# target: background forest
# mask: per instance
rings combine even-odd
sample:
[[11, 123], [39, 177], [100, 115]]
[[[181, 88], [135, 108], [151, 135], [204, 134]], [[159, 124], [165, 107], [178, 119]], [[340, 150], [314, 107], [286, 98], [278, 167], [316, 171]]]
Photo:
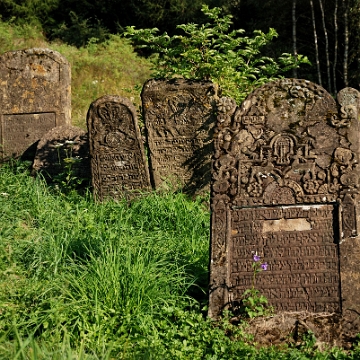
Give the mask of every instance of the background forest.
[[177, 32], [176, 25], [193, 22], [201, 25], [206, 19], [201, 9], [202, 4], [221, 7], [233, 17], [234, 29], [244, 29], [246, 34], [251, 36], [254, 30], [268, 31], [270, 27], [275, 28], [279, 35], [265, 51], [266, 55], [276, 57], [285, 52], [293, 54], [296, 59], [297, 53], [307, 56], [312, 64], [291, 71], [287, 76], [309, 79], [325, 87], [329, 92], [334, 94], [343, 87], [350, 86], [357, 88], [360, 80], [359, 62], [360, 44], [359, 30], [360, 14], [360, 0], [292, 0], [281, 2], [273, 0], [266, 1], [250, 0], [131, 0], [127, 1], [117, 0], [80, 0], [76, 1], [66, 0], [1, 0], [0, 5], [0, 13], [3, 21], [10, 21], [16, 24], [36, 24], [41, 27], [45, 36], [49, 40], [60, 39], [66, 43], [80, 47], [87, 45], [90, 40], [102, 42], [111, 34], [124, 32], [127, 26], [134, 26], [138, 29], [157, 27], [161, 32], [166, 31], [172, 36]]

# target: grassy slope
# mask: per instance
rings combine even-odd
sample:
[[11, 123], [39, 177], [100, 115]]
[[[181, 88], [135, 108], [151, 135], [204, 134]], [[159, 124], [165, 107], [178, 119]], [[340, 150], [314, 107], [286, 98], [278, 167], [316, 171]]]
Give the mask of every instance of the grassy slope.
[[29, 26], [12, 26], [6, 23], [0, 22], [0, 54], [8, 51], [36, 47], [45, 47], [59, 52], [68, 59], [72, 68], [72, 123], [85, 129], [86, 125], [86, 114], [91, 102], [106, 94], [126, 96], [130, 98], [138, 105], [140, 104], [139, 91], [133, 87], [140, 87], [150, 76], [150, 62], [136, 55], [128, 42], [115, 34], [105, 44], [98, 44], [90, 43], [87, 47], [78, 49], [58, 42], [48, 43], [39, 29]]
[[253, 347], [244, 327], [231, 325], [226, 319], [214, 324], [205, 316], [209, 237], [209, 214], [200, 200], [191, 201], [182, 194], [150, 193], [128, 205], [124, 202], [95, 204], [91, 196], [67, 195], [52, 193], [40, 179], [33, 179], [17, 165], [12, 168], [6, 165], [0, 169], [0, 359], [233, 359], [355, 359], [359, 352], [347, 355], [337, 350], [321, 353], [313, 349], [311, 341], [304, 341], [303, 349], [257, 349]]
[[122, 346], [133, 336], [155, 332], [154, 318], [163, 317], [164, 310], [171, 313], [174, 308], [193, 305], [191, 294], [200, 294], [200, 299], [205, 296], [199, 287], [206, 285], [209, 215], [198, 202], [189, 201], [182, 195], [150, 194], [131, 204], [110, 202], [103, 204], [95, 204], [90, 197], [66, 196], [59, 194], [51, 194], [40, 180], [36, 180], [23, 173], [15, 175], [4, 165], [0, 170], [0, 259], [0, 333], [3, 337], [3, 344], [0, 348], [0, 358], [11, 357], [16, 346], [12, 341], [18, 334], [22, 339], [34, 334], [45, 346], [62, 343], [67, 335], [75, 349], [83, 342], [87, 351], [103, 352], [100, 344], [115, 346], [117, 354], [123, 353]]

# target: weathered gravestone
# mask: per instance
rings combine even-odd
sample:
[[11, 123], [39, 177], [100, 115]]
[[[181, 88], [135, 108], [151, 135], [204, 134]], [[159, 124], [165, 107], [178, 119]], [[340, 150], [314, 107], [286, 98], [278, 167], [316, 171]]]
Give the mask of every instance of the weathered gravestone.
[[236, 312], [241, 303], [242, 293], [253, 286], [252, 254], [256, 252], [268, 263], [268, 269], [257, 274], [255, 288], [265, 295], [277, 313], [286, 312], [300, 312], [338, 314], [346, 318], [343, 329], [353, 334], [359, 330], [360, 294], [359, 181], [359, 110], [355, 99], [360, 93], [346, 89], [339, 93], [339, 104], [320, 86], [305, 80], [283, 79], [264, 85], [248, 96], [241, 106], [226, 116], [220, 112], [214, 143], [215, 149], [212, 172], [212, 218], [209, 316], [218, 317], [224, 308], [230, 308]]
[[216, 92], [216, 87], [210, 82], [179, 79], [171, 80], [150, 80], [144, 84], [142, 95], [143, 111], [148, 141], [150, 160], [150, 172], [155, 188], [159, 188], [165, 180], [170, 182], [173, 188], [183, 188], [184, 192], [199, 193], [203, 189], [209, 188], [211, 176], [210, 166], [213, 147], [212, 141], [213, 131], [216, 120], [213, 109]]
[[116, 198], [132, 196], [138, 190], [147, 190], [151, 187], [139, 128], [135, 108], [128, 99], [117, 96], [106, 95], [98, 99], [92, 103], [89, 109], [87, 117], [91, 161], [92, 181], [95, 199], [102, 201], [106, 198]]
[[59, 53], [48, 49], [35, 48], [26, 50], [8, 52], [0, 56], [0, 115], [1, 119], [0, 134], [0, 158], [5, 159], [18, 156], [39, 140], [45, 133], [54, 127], [65, 124], [70, 124], [71, 118], [71, 89], [70, 85], [71, 79], [70, 66], [66, 59]]
[[80, 185], [87, 185], [90, 179], [90, 162], [89, 157], [88, 134], [83, 130], [77, 127], [70, 125], [62, 125], [54, 128], [49, 131], [42, 137], [38, 143], [32, 169], [36, 172], [41, 172], [47, 181], [52, 182], [56, 182], [61, 179], [68, 182], [75, 181]]

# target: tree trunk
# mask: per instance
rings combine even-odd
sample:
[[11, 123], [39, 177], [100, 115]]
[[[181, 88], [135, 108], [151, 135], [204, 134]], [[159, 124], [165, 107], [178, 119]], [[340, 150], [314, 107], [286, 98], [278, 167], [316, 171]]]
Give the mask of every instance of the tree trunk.
[[343, 0], [344, 12], [344, 54], [343, 71], [344, 83], [345, 87], [348, 87], [348, 67], [349, 47], [349, 31], [348, 26], [349, 28], [348, 19], [348, 2], [347, 0]]
[[[293, 0], [292, 5], [292, 29], [293, 47], [293, 54], [295, 58], [295, 62], [297, 63], [297, 46], [296, 27], [296, 0]], [[293, 77], [296, 78], [297, 78], [297, 69], [295, 66], [293, 69]]]
[[312, 17], [312, 21], [314, 36], [315, 54], [316, 58], [316, 62], [318, 79], [318, 83], [321, 87], [322, 85], [322, 80], [320, 67], [319, 54], [318, 44], [316, 26], [314, 9], [314, 5], [312, 0], [310, 0], [310, 4]]
[[323, 28], [325, 39], [325, 53], [326, 57], [327, 73], [328, 90], [331, 94], [332, 93], [331, 78], [330, 73], [330, 69], [329, 50], [329, 44], [327, 31], [326, 27], [324, 10], [322, 0], [319, 0], [319, 3], [321, 11], [322, 20]]
[[334, 17], [334, 53], [333, 72], [333, 78], [334, 94], [338, 93], [337, 92], [336, 75], [337, 58], [338, 54], [338, 27], [337, 18], [338, 4], [338, 0], [335, 0]]

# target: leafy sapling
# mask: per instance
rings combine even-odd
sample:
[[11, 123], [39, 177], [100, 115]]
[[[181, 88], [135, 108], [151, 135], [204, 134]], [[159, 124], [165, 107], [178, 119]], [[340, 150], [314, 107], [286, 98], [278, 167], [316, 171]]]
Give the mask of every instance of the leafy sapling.
[[179, 35], [169, 36], [166, 32], [158, 36], [158, 29], [136, 29], [132, 26], [128, 27], [124, 35], [129, 38], [136, 47], [145, 49], [154, 55], [149, 59], [154, 63], [152, 76], [156, 78], [167, 78], [182, 77], [188, 79], [210, 80], [221, 87], [223, 96], [233, 97], [239, 104], [254, 89], [270, 81], [280, 77], [290, 70], [310, 61], [305, 56], [299, 55], [295, 58], [292, 54], [284, 53], [276, 59], [264, 55], [263, 50], [279, 34], [272, 28], [266, 33], [256, 29], [253, 37], [244, 36], [245, 30], [241, 29], [233, 29], [232, 15], [223, 15], [221, 7], [210, 8], [203, 4], [202, 11], [209, 21], [204, 24], [197, 24], [193, 23], [178, 25]]
[[[61, 169], [56, 176], [52, 179], [55, 184], [55, 187], [64, 191], [69, 191], [75, 189], [85, 181], [85, 179], [78, 178], [75, 173], [75, 165], [79, 163], [83, 160], [78, 156], [73, 156], [73, 149], [76, 142], [72, 140], [67, 140], [63, 143], [56, 143], [55, 147], [57, 151], [57, 166]], [[61, 149], [63, 149], [65, 156], [61, 156]]]

